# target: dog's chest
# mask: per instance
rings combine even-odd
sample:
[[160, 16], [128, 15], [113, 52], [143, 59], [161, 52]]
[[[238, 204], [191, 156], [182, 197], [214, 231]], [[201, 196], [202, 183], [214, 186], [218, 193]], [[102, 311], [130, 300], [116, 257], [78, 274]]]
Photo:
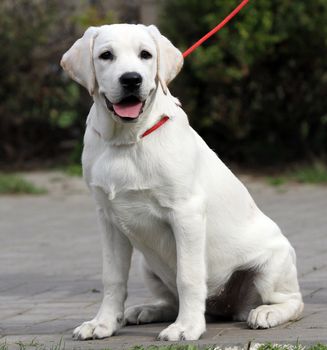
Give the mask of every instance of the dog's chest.
[[90, 185], [101, 188], [108, 196], [109, 200], [113, 200], [120, 195], [132, 191], [145, 191], [154, 187], [156, 179], [155, 172], [147, 156], [142, 152], [133, 152], [132, 154], [125, 149], [112, 151], [106, 150], [100, 154], [94, 162], [92, 169], [91, 181]]
[[104, 205], [110, 218], [123, 234], [127, 236], [135, 246], [144, 252], [144, 250], [155, 250], [159, 253], [175, 250], [174, 245], [172, 232], [168, 222], [168, 210], [165, 206], [167, 200], [165, 188], [167, 181], [167, 177], [163, 176], [160, 165], [147, 154], [143, 152], [136, 153], [131, 155], [122, 152], [117, 155], [109, 152], [104, 152], [94, 163], [92, 171], [91, 185], [99, 189], [104, 193], [105, 202]]

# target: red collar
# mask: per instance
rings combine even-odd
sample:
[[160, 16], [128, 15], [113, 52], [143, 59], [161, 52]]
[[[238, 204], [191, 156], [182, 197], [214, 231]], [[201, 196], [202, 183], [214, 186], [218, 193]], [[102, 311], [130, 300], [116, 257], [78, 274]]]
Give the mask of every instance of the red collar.
[[160, 127], [166, 122], [170, 119], [169, 118], [168, 116], [163, 116], [162, 119], [161, 119], [153, 126], [144, 132], [141, 136], [141, 138], [142, 138], [150, 134], [156, 130]]

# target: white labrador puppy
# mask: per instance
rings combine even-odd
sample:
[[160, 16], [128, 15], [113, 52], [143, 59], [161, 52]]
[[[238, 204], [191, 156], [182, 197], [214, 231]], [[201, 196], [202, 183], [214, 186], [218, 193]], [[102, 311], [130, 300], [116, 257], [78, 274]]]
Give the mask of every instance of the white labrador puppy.
[[[85, 179], [95, 200], [102, 233], [104, 298], [96, 317], [75, 329], [74, 336], [79, 339], [102, 338], [112, 336], [125, 322], [135, 324], [151, 322], [175, 321], [158, 335], [160, 340], [197, 340], [205, 331], [205, 314], [228, 317], [238, 320], [246, 320], [250, 328], [268, 328], [298, 318], [303, 308], [297, 277], [295, 252], [276, 224], [259, 210], [247, 190], [191, 127], [177, 100], [170, 95], [166, 85], [179, 73], [183, 63], [181, 52], [153, 26], [118, 24], [89, 28], [62, 58], [62, 66], [73, 79], [88, 89], [94, 100], [87, 122], [82, 160]], [[157, 299], [157, 303], [134, 306], [124, 311], [128, 275], [133, 246], [143, 254], [145, 279]]]

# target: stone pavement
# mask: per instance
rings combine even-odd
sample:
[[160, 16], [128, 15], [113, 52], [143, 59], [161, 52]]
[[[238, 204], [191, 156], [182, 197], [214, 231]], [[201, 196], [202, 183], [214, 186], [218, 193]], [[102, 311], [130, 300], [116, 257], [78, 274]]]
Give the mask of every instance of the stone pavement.
[[[68, 178], [59, 173], [28, 174], [28, 177], [49, 188], [49, 194], [41, 196], [0, 196], [0, 344], [6, 341], [10, 348], [17, 348], [16, 342], [21, 341], [26, 344], [32, 341], [53, 346], [62, 338], [65, 343], [65, 349], [125, 349], [138, 344], [149, 345], [155, 343], [155, 336], [167, 325], [157, 324], [124, 327], [116, 336], [109, 339], [80, 342], [72, 340], [71, 335], [74, 327], [94, 316], [101, 300], [101, 248], [93, 204], [81, 180], [74, 178]], [[306, 305], [302, 319], [270, 330], [248, 330], [245, 323], [219, 322], [208, 324], [206, 333], [198, 343], [202, 345], [217, 344], [221, 346], [240, 345], [245, 346], [250, 342], [300, 342], [304, 344], [318, 342], [327, 343], [327, 201], [327, 187], [295, 185], [288, 185], [279, 189], [268, 186], [262, 181], [244, 177], [243, 179], [260, 207], [278, 223], [297, 251], [300, 282]], [[138, 255], [134, 254], [130, 276], [128, 305], [148, 300], [150, 296], [143, 285], [138, 268]]]

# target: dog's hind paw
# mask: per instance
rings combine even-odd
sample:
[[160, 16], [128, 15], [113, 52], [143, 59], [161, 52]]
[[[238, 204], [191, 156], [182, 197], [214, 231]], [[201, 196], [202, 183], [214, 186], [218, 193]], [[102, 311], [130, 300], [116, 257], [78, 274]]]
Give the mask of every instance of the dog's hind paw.
[[278, 309], [273, 305], [261, 305], [255, 309], [251, 310], [247, 320], [248, 326], [253, 329], [265, 329], [269, 328], [274, 327], [281, 323], [280, 320], [281, 316]]
[[177, 316], [177, 312], [176, 308], [166, 304], [162, 303], [156, 304], [147, 304], [129, 307], [125, 312], [124, 318], [127, 324], [140, 324], [158, 322], [168, 322], [174, 320]]

